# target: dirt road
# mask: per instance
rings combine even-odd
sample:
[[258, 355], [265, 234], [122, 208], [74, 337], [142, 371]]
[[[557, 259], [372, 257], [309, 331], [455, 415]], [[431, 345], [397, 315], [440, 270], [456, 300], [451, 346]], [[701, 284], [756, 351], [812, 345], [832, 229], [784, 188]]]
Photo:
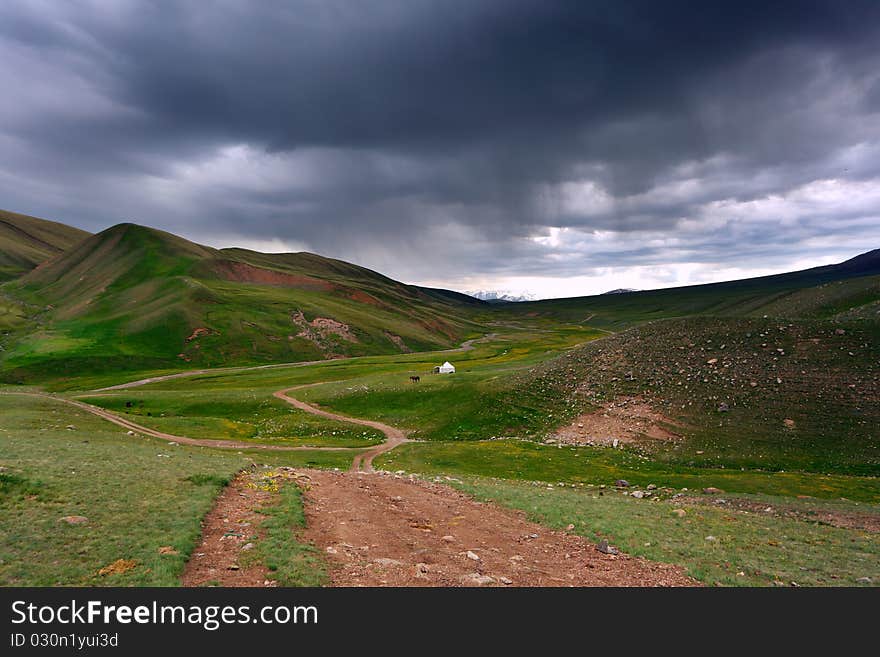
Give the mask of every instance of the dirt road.
[[[272, 451], [347, 451], [352, 453], [357, 460], [364, 448], [268, 445], [250, 442], [214, 439], [197, 439], [163, 432], [146, 427], [99, 407], [72, 399], [42, 393], [24, 392], [0, 391], [0, 395], [20, 395], [41, 398], [74, 406], [133, 432], [177, 443], [196, 446], [238, 450], [253, 449]], [[352, 419], [339, 415], [333, 415], [337, 419], [362, 424], [366, 421]], [[323, 412], [304, 404], [311, 413], [322, 414]], [[290, 397], [286, 397], [285, 401], [303, 403]]]
[[385, 442], [369, 448], [271, 445], [240, 441], [209, 439], [197, 439], [163, 432], [143, 426], [123, 417], [99, 407], [79, 401], [43, 393], [29, 392], [0, 392], [3, 395], [21, 395], [45, 399], [74, 406], [133, 432], [181, 444], [224, 449], [256, 449], [270, 451], [337, 451], [350, 452], [354, 458], [350, 469], [355, 471], [371, 472], [373, 459], [377, 456], [393, 449], [408, 440], [403, 431], [380, 422], [351, 417], [323, 410], [289, 395], [294, 390], [319, 384], [309, 384], [285, 389], [273, 393], [275, 397], [280, 399], [303, 411], [322, 417], [369, 427], [382, 431], [386, 437]]
[[[386, 443], [366, 449], [263, 446], [243, 442], [189, 438], [152, 430], [91, 404], [41, 393], [1, 393], [33, 396], [72, 405], [134, 432], [184, 444], [236, 449], [299, 450], [303, 449], [350, 450], [354, 456], [351, 471], [346, 473], [311, 470], [296, 471], [295, 480], [303, 485], [307, 527], [300, 539], [320, 547], [329, 562], [331, 584], [335, 586], [686, 586], [697, 584], [677, 567], [622, 555], [603, 554], [583, 537], [549, 530], [526, 520], [521, 513], [476, 501], [447, 486], [372, 471], [373, 458], [407, 441], [403, 431], [379, 422], [345, 416], [320, 409], [291, 395], [300, 386], [276, 391], [275, 396], [297, 408], [315, 415], [378, 429], [387, 435]], [[243, 538], [259, 530], [260, 508], [270, 502], [271, 495], [247, 485], [245, 472], [223, 491], [203, 523], [202, 540], [188, 563], [182, 581], [187, 586], [214, 582], [226, 586], [272, 585], [263, 565], [240, 567], [237, 561], [246, 544]], [[230, 534], [230, 526], [249, 529]]]
[[[171, 374], [155, 376], [96, 389], [95, 392], [101, 392], [133, 388], [164, 381], [186, 378], [207, 374], [219, 374], [282, 368], [297, 368], [326, 363], [328, 360], [319, 360], [315, 361], [307, 361], [271, 364], [254, 366], [226, 367], [185, 371]], [[445, 354], [470, 351], [474, 349], [474, 345], [488, 341], [496, 337], [497, 333], [489, 333], [480, 338], [475, 338], [464, 341], [459, 347], [437, 351], [414, 352], [408, 355]], [[353, 357], [347, 361], [354, 361], [360, 358], [370, 358], [371, 356]]]
[[678, 567], [623, 555], [604, 554], [582, 536], [553, 531], [527, 520], [522, 513], [479, 502], [447, 486], [383, 473], [369, 475], [310, 470], [298, 472], [310, 480], [304, 492], [307, 528], [301, 538], [316, 545], [324, 552], [330, 565], [330, 578], [332, 586], [692, 586], [698, 584]]
[[290, 396], [288, 392], [310, 386], [306, 385], [293, 387], [275, 392], [273, 395], [299, 409], [324, 418], [351, 423], [376, 429], [382, 431], [386, 437], [386, 441], [378, 445], [359, 452], [355, 456], [351, 467], [351, 471], [360, 471], [371, 472], [373, 459], [377, 456], [393, 449], [399, 445], [408, 441], [404, 432], [389, 425], [379, 422], [351, 417], [323, 410]]

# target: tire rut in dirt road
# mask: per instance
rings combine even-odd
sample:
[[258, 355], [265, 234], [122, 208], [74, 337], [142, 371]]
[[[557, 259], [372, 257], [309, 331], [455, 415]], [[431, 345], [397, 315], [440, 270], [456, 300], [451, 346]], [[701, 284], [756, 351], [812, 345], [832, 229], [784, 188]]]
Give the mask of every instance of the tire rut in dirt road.
[[368, 474], [309, 470], [310, 487], [304, 493], [307, 522], [303, 537], [324, 551], [331, 566], [331, 581], [333, 586], [693, 586], [699, 583], [685, 575], [680, 567], [623, 555], [608, 555], [598, 552], [593, 544], [579, 536], [551, 530], [526, 520], [523, 514], [475, 500], [447, 486], [380, 473]]
[[274, 586], [267, 578], [267, 567], [258, 563], [241, 566], [242, 554], [252, 549], [254, 536], [259, 532], [259, 525], [265, 517], [257, 510], [273, 501], [273, 494], [250, 486], [252, 478], [251, 471], [243, 471], [221, 491], [212, 508], [203, 520], [201, 540], [186, 565], [181, 578], [181, 585], [187, 587], [212, 585], [230, 587]]

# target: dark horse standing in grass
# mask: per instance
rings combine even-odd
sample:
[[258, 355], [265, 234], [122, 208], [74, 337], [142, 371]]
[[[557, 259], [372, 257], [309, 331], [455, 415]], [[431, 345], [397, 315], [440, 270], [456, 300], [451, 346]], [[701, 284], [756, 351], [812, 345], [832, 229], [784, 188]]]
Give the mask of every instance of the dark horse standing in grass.
[[416, 376], [418, 375], [414, 376], [410, 376], [409, 378], [412, 383], [416, 383], [420, 382], [420, 376]]

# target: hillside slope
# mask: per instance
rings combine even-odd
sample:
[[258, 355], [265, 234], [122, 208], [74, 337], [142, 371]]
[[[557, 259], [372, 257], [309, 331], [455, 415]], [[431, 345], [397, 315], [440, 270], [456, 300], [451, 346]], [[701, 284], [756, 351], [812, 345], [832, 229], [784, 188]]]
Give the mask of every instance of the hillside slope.
[[20, 331], [1, 358], [5, 380], [34, 380], [64, 371], [79, 373], [119, 370], [172, 368], [267, 362], [316, 360], [349, 356], [396, 353], [450, 347], [478, 330], [469, 307], [446, 297], [399, 283], [362, 267], [308, 253], [264, 254], [242, 249], [218, 249], [202, 246], [165, 232], [132, 224], [120, 224], [92, 236], [3, 288], [7, 294], [41, 310], [33, 314], [27, 331]]
[[6, 211], [0, 209], [0, 282], [18, 277], [31, 270], [39, 264], [64, 251], [89, 236], [87, 232], [64, 224]]
[[[688, 465], [776, 470], [787, 469], [869, 475], [880, 475], [880, 326], [877, 322], [693, 317], [652, 322], [589, 344], [539, 366], [521, 377], [517, 387], [543, 397], [543, 408], [564, 418], [588, 435], [595, 420], [601, 420], [601, 431], [612, 431], [608, 416], [626, 421], [628, 413], [638, 431], [648, 433], [646, 418], [661, 418], [656, 438], [641, 441], [654, 457]], [[682, 440], [667, 440], [669, 431], [680, 436]], [[645, 413], [639, 405], [648, 405], [653, 413]]]
[[643, 321], [692, 315], [737, 316], [773, 316], [799, 318], [830, 318], [842, 313], [851, 318], [878, 318], [880, 295], [880, 248], [841, 263], [776, 275], [717, 283], [655, 290], [506, 304], [501, 309], [510, 316], [525, 316], [586, 323], [613, 328], [624, 328]]

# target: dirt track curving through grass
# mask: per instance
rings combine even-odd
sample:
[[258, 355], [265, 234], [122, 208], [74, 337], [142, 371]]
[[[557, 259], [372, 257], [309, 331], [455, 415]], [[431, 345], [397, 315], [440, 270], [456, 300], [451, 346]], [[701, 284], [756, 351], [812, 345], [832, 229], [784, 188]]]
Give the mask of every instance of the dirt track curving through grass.
[[355, 455], [351, 468], [352, 471], [372, 471], [372, 462], [375, 457], [391, 450], [408, 440], [404, 432], [389, 425], [380, 422], [351, 417], [323, 410], [286, 394], [294, 390], [311, 386], [307, 385], [285, 389], [276, 392], [272, 395], [301, 410], [324, 418], [356, 424], [376, 429], [383, 432], [387, 438], [385, 442], [370, 448]]
[[[198, 439], [162, 432], [136, 423], [99, 407], [75, 400], [43, 393], [26, 392], [0, 391], [0, 395], [21, 395], [45, 399], [74, 406], [124, 428], [134, 432], [177, 443], [196, 446], [236, 450], [253, 449], [271, 451], [350, 451], [355, 454], [355, 462], [359, 463], [364, 448], [356, 447], [297, 446], [269, 445], [240, 441], [209, 439]], [[320, 415], [326, 413], [288, 396], [287, 401], [305, 405], [304, 410]], [[364, 425], [371, 421], [333, 415], [337, 419]], [[403, 442], [399, 440], [391, 447], [375, 453], [381, 453]], [[394, 428], [386, 427], [397, 433], [403, 434]], [[384, 443], [376, 447], [384, 447]], [[374, 452], [375, 448], [368, 451]]]
[[[210, 374], [220, 374], [283, 368], [297, 368], [327, 363], [327, 360], [319, 360], [284, 363], [279, 363], [251, 366], [212, 368], [186, 371], [170, 374], [151, 377], [96, 389], [95, 392], [101, 392], [127, 389], [164, 381]], [[462, 342], [459, 347], [437, 351], [414, 352], [408, 355], [418, 355], [445, 354], [470, 351], [474, 349], [474, 345], [493, 339], [497, 334], [491, 333], [479, 338], [473, 338]], [[362, 356], [345, 360], [353, 361], [363, 358], [372, 358], [376, 356]]]
[[[46, 399], [74, 406], [133, 432], [181, 444], [222, 449], [254, 449], [270, 451], [349, 451], [353, 454], [352, 471], [373, 472], [372, 463], [374, 458], [393, 449], [408, 440], [405, 433], [401, 430], [381, 422], [351, 417], [323, 410], [293, 397], [289, 393], [294, 390], [322, 384], [318, 382], [279, 390], [272, 394], [277, 398], [303, 411], [325, 418], [377, 429], [385, 434], [386, 441], [370, 448], [268, 445], [250, 442], [212, 439], [199, 439], [167, 433], [146, 427], [97, 406], [68, 398], [37, 392], [2, 391], [0, 394], [29, 396]], [[98, 389], [97, 392], [127, 389], [158, 382], [210, 373], [233, 372], [285, 367], [302, 367], [327, 361], [312, 361], [310, 362], [288, 363], [236, 368], [223, 368], [196, 370], [152, 377]], [[473, 350], [474, 344], [491, 340], [495, 333], [465, 341], [458, 348], [425, 353], [447, 353]]]

